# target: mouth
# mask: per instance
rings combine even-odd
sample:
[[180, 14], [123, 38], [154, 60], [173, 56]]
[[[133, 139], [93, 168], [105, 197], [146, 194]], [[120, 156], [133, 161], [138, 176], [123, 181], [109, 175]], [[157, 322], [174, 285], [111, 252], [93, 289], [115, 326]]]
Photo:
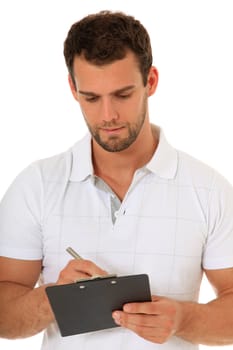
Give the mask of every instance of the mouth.
[[124, 128], [125, 127], [116, 127], [112, 128], [101, 128], [102, 131], [108, 134], [116, 134], [121, 132]]

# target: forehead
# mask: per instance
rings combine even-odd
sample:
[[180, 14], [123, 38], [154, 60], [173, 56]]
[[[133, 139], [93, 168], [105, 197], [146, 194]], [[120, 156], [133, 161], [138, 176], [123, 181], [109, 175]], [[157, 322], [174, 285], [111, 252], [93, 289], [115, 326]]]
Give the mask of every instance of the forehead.
[[97, 93], [100, 89], [103, 94], [120, 88], [125, 86], [142, 84], [142, 77], [141, 73], [139, 69], [138, 61], [133, 53], [129, 52], [123, 59], [115, 61], [109, 64], [99, 66], [89, 62], [82, 56], [76, 56], [74, 60], [73, 67], [74, 76], [76, 84], [77, 89], [84, 90], [92, 91]]

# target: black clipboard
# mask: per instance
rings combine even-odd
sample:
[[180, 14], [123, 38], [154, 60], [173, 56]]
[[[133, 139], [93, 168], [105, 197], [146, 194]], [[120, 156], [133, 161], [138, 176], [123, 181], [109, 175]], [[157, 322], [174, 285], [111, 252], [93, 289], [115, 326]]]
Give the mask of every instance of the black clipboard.
[[57, 322], [60, 332], [63, 337], [78, 334], [105, 329], [112, 328], [117, 326], [112, 317], [112, 311], [117, 310], [121, 310], [124, 304], [130, 302], [138, 302], [151, 301], [151, 295], [148, 276], [145, 274], [134, 275], [115, 277], [99, 277], [70, 284], [46, 287], [46, 292]]

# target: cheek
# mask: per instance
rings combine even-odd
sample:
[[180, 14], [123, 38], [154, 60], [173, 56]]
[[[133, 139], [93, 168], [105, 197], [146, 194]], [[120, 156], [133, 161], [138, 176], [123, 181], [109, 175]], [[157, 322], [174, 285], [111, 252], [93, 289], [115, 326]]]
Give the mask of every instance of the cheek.
[[79, 103], [80, 107], [80, 109], [85, 120], [89, 122], [87, 123], [91, 122], [91, 120], [95, 121], [95, 115], [97, 115], [97, 108], [93, 105], [88, 104], [80, 101]]
[[130, 117], [135, 118], [136, 115], [142, 110], [143, 106], [143, 100], [142, 96], [139, 95], [139, 96], [133, 98], [127, 101], [126, 101], [119, 106], [119, 112], [123, 112], [120, 114]]
[[147, 102], [147, 98], [144, 98], [146, 97], [140, 95], [140, 96], [132, 101], [128, 107], [128, 113], [135, 119], [136, 116], [140, 115], [146, 111]]

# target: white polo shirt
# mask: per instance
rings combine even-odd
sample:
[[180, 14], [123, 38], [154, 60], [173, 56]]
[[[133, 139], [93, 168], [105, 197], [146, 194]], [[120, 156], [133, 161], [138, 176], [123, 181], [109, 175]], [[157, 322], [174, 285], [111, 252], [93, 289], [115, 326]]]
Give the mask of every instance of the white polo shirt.
[[[132, 183], [122, 203], [114, 199], [114, 194], [99, 180], [94, 177], [91, 156], [91, 139], [89, 134], [68, 151], [60, 155], [34, 163], [19, 175], [4, 197], [0, 207], [0, 255], [20, 259], [42, 259], [43, 266], [41, 283], [55, 282], [59, 274], [70, 258], [66, 251], [67, 246], [71, 246], [83, 257], [91, 260], [110, 273], [121, 275], [144, 273], [149, 275], [152, 294], [183, 300], [197, 301], [203, 269], [221, 269], [233, 266], [233, 190], [230, 184], [212, 169], [182, 152], [176, 150], [169, 145], [161, 131], [158, 148], [149, 163], [135, 173]], [[102, 350], [140, 350], [154, 349], [173, 350], [177, 349], [195, 350], [199, 347], [173, 336], [165, 345], [157, 345], [145, 340], [128, 330], [119, 327], [114, 329], [61, 338], [55, 323], [46, 330], [42, 350], [49, 350], [93, 350], [98, 348]]]

